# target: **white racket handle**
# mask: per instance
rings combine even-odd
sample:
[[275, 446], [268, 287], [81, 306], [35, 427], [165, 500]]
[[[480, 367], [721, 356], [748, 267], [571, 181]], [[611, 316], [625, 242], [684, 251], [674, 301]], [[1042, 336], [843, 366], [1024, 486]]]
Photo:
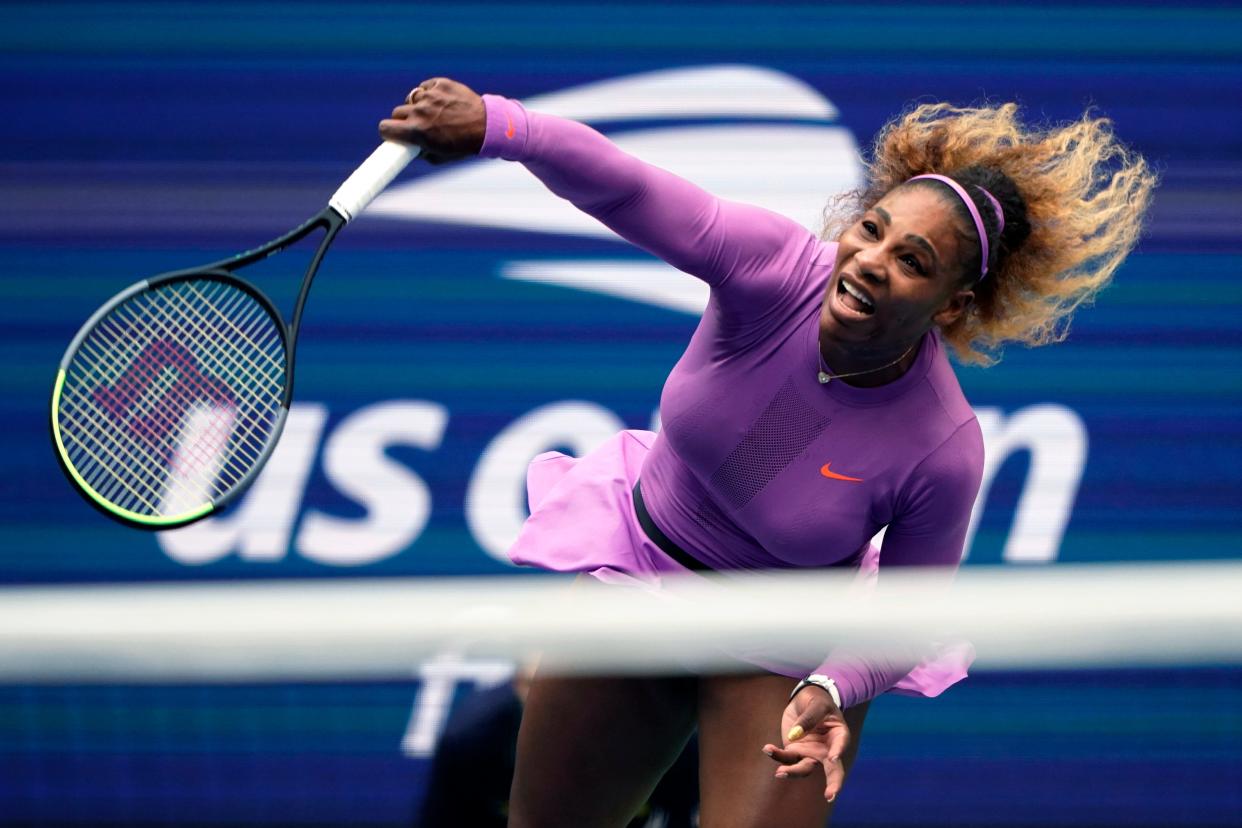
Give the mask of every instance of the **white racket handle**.
[[329, 201], [329, 205], [348, 222], [357, 216], [420, 152], [420, 147], [386, 140], [346, 179]]

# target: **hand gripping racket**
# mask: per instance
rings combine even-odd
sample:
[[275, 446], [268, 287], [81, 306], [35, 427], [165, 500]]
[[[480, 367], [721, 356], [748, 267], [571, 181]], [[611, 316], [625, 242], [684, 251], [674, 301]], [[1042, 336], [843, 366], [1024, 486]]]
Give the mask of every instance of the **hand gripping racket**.
[[[59, 366], [51, 400], [51, 431], [59, 462], [73, 484], [94, 505], [121, 522], [149, 529], [165, 529], [199, 520], [233, 500], [254, 480], [279, 439], [292, 397], [295, 346], [303, 309], [315, 273], [334, 237], [420, 152], [417, 147], [386, 141], [340, 186], [325, 209], [301, 225], [262, 246], [205, 266], [162, 274], [129, 286], [100, 307], [73, 338]], [[290, 324], [286, 325], [270, 300], [254, 286], [235, 275], [235, 271], [281, 251], [320, 228], [326, 231], [303, 277]]]

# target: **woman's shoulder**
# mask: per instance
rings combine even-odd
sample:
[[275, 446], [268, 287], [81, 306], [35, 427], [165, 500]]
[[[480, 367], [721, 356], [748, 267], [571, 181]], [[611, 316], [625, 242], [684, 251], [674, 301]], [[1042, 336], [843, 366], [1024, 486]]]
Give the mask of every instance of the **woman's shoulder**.
[[835, 255], [835, 243], [824, 243], [799, 226], [802, 232], [790, 233], [784, 255], [756, 267], [737, 273], [727, 282], [712, 287], [709, 309], [730, 333], [743, 336], [749, 342], [756, 337], [774, 336], [783, 338], [801, 328], [808, 314], [816, 313], [826, 284], [830, 277]]

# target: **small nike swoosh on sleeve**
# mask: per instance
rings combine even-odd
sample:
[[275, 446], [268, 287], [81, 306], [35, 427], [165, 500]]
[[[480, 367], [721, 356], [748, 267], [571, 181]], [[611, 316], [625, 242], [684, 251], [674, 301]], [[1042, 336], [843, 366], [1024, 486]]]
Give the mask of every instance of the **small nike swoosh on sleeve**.
[[515, 134], [515, 129], [511, 117], [506, 113], [507, 127], [504, 134], [507, 139], [512, 139]]

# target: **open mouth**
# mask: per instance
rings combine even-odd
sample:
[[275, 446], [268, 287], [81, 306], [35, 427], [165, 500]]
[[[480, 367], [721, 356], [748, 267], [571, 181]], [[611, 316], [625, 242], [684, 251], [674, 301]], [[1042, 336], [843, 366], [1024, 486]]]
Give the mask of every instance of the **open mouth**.
[[842, 277], [838, 281], [837, 293], [840, 304], [850, 310], [863, 315], [872, 315], [875, 310], [874, 300], [866, 293]]

